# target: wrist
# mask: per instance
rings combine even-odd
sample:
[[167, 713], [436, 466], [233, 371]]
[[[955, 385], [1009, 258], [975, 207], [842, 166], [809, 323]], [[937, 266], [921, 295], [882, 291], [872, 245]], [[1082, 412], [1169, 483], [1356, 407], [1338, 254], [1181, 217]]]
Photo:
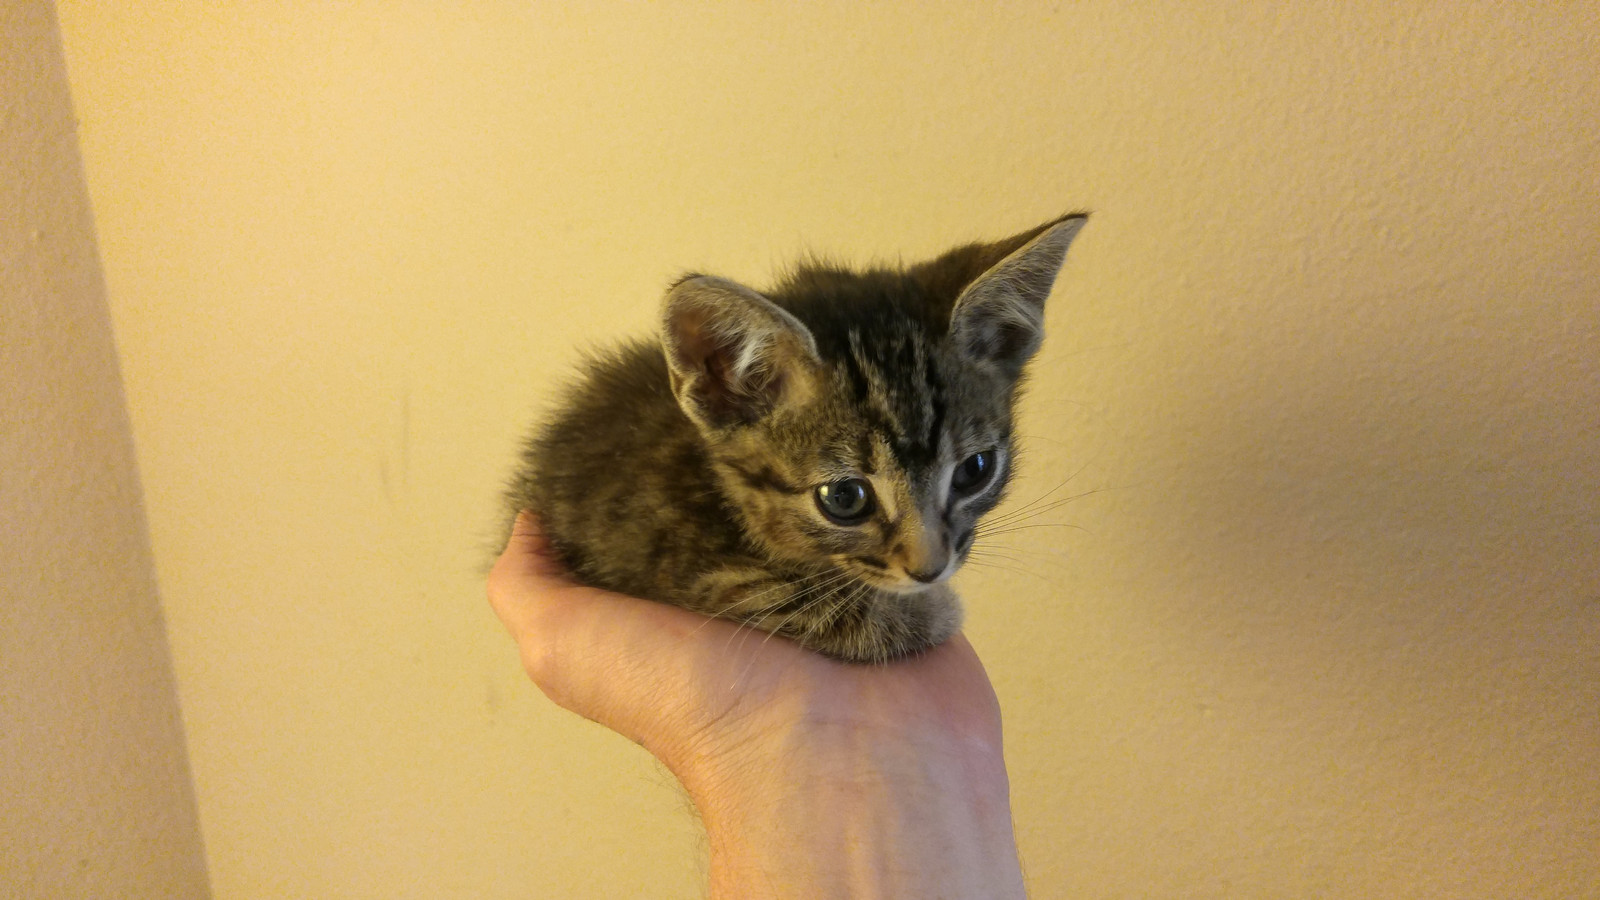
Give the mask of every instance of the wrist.
[[780, 733], [768, 732], [760, 742], [744, 742], [713, 764], [699, 767], [684, 780], [708, 830], [713, 897], [851, 896], [856, 897], [951, 896], [1022, 897], [1023, 892], [1010, 815], [1008, 785], [997, 727], [992, 738], [938, 727], [895, 731], [848, 722], [811, 720]]

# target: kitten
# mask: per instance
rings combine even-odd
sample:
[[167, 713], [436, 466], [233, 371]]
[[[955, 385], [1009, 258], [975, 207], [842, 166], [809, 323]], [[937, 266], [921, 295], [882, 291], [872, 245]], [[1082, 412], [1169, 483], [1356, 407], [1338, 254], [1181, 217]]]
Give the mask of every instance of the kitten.
[[507, 498], [509, 511], [532, 509], [562, 561], [585, 583], [661, 601], [789, 637], [828, 656], [851, 661], [882, 661], [937, 645], [960, 627], [962, 607], [947, 581], [970, 552], [978, 519], [998, 503], [1012, 473], [1012, 412], [1025, 365], [1042, 340], [1043, 308], [1070, 243], [1087, 218], [1075, 213], [999, 242], [966, 245], [911, 268], [859, 271], [806, 264], [766, 294], [720, 278], [693, 274], [674, 283], [665, 297], [660, 340], [635, 341], [594, 360], [559, 412], [528, 441]]

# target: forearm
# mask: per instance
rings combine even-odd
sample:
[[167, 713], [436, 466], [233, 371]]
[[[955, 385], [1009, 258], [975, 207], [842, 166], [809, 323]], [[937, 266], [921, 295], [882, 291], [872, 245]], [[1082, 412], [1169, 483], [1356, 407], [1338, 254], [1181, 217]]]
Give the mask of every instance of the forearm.
[[999, 746], [981, 742], [918, 744], [914, 741], [850, 740], [831, 740], [825, 750], [806, 749], [754, 766], [721, 784], [692, 791], [708, 829], [712, 898], [1023, 898], [1024, 893], [1010, 815], [1007, 779]]

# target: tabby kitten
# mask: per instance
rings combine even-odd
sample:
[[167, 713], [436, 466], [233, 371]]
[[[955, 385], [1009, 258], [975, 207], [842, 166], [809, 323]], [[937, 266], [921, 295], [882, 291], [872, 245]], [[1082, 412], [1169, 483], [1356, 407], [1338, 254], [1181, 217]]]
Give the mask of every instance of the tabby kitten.
[[789, 637], [828, 656], [851, 661], [882, 661], [937, 645], [959, 628], [962, 608], [947, 581], [971, 551], [977, 521], [999, 501], [1011, 474], [1012, 410], [1025, 365], [1041, 343], [1044, 306], [1068, 247], [1087, 217], [1077, 213], [995, 243], [966, 245], [911, 268], [853, 271], [807, 264], [765, 294], [721, 278], [693, 274], [675, 283], [665, 296], [660, 340], [635, 341], [592, 361], [558, 413], [529, 440], [507, 496], [509, 511], [532, 509], [559, 556], [584, 583], [653, 599]]

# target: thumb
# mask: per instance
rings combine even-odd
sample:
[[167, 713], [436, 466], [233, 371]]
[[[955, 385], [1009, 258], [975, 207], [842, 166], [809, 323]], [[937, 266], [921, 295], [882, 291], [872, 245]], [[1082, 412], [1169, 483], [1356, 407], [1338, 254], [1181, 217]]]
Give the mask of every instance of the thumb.
[[[539, 521], [531, 511], [523, 510], [516, 516], [506, 548], [495, 564], [495, 570], [506, 569], [499, 574], [503, 578], [528, 578], [566, 581], [570, 583], [570, 577], [555, 555], [549, 541], [545, 536]], [[492, 570], [490, 578], [492, 582], [496, 576]]]
[[516, 517], [507, 545], [490, 570], [487, 585], [489, 604], [515, 640], [526, 649], [529, 644], [544, 644], [566, 627], [563, 620], [574, 607], [583, 605], [582, 594], [596, 592], [575, 582], [545, 535], [537, 518], [525, 509]]
[[[694, 693], [689, 686], [704, 637], [729, 626], [674, 607], [576, 583], [554, 555], [535, 518], [527, 511], [518, 516], [508, 546], [489, 573], [488, 592], [491, 605], [518, 645], [525, 670], [537, 686], [557, 704], [608, 727], [662, 755], [673, 724], [663, 721], [663, 714]], [[675, 712], [693, 719], [696, 711], [679, 707]]]

